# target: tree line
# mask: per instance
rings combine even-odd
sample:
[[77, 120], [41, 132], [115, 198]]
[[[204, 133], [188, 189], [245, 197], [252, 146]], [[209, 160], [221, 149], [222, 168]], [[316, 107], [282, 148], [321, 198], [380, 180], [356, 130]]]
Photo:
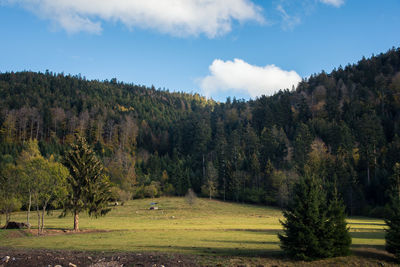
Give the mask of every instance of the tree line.
[[[400, 153], [400, 48], [393, 48], [387, 52], [334, 70], [330, 73], [321, 72], [303, 80], [296, 89], [280, 91], [271, 97], [264, 96], [248, 101], [228, 98], [222, 103], [207, 99], [198, 95], [145, 87], [119, 82], [115, 79], [103, 81], [88, 81], [85, 77], [51, 73], [18, 72], [0, 73], [0, 149], [2, 177], [15, 177], [1, 182], [5, 187], [17, 184], [15, 179], [22, 179], [28, 170], [30, 180], [36, 173], [30, 169], [42, 166], [46, 171], [35, 176], [48, 177], [49, 187], [69, 180], [72, 184], [71, 176], [62, 176], [66, 168], [59, 164], [68, 156], [76, 134], [85, 138], [104, 167], [99, 169], [108, 177], [113, 198], [123, 201], [134, 198], [155, 197], [162, 195], [183, 195], [190, 189], [207, 197], [239, 202], [260, 203], [285, 207], [291, 209], [298, 185], [312, 188], [316, 182], [326, 192], [318, 199], [342, 197], [344, 211], [352, 215], [366, 215], [380, 217], [396, 213], [393, 190]], [[66, 195], [69, 191], [38, 192], [25, 188], [27, 200], [13, 199], [12, 193], [4, 197], [14, 208], [23, 205], [28, 212], [32, 205], [43, 214], [48, 205], [60, 195]], [[342, 212], [340, 207], [325, 203], [318, 209]], [[94, 215], [100, 215], [108, 209], [92, 210]], [[389, 225], [397, 219], [394, 215], [386, 220]], [[29, 148], [32, 140], [38, 140], [35, 148]], [[24, 158], [35, 158], [28, 164], [24, 164]], [[75, 216], [81, 210], [75, 202]], [[71, 173], [73, 167], [64, 162]], [[32, 183], [39, 182], [39, 178], [34, 178]], [[92, 198], [101, 198], [94, 193]], [[87, 200], [90, 194], [83, 194]]]
[[328, 156], [321, 172], [329, 179], [337, 178], [338, 191], [343, 197], [347, 212], [354, 215], [368, 215], [382, 217], [390, 198], [387, 194], [394, 165], [400, 157], [400, 122], [399, 118], [400, 96], [400, 49], [393, 48], [386, 53], [360, 60], [357, 64], [337, 68], [329, 74], [322, 72], [302, 81], [295, 90], [283, 90], [270, 97], [264, 96], [248, 101], [228, 98], [224, 103], [208, 100], [196, 94], [174, 92], [119, 82], [115, 79], [103, 81], [88, 81], [85, 77], [51, 73], [13, 72], [0, 74], [0, 153], [3, 158], [11, 157], [15, 162], [26, 140], [37, 139], [40, 151], [46, 159], [52, 157], [59, 162], [76, 132], [85, 137], [105, 166], [105, 170], [114, 186], [113, 191], [122, 199], [138, 198], [165, 195], [184, 195], [190, 187], [198, 194], [226, 200], [284, 206], [288, 203], [290, 190], [295, 182], [304, 174], [304, 167], [312, 150], [321, 149]]

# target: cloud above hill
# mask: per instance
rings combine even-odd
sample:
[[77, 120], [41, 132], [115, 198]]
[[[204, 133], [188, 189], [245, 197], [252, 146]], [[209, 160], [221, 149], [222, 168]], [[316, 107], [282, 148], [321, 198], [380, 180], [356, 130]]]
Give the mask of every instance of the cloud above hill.
[[200, 86], [204, 94], [209, 97], [215, 96], [224, 91], [228, 91], [233, 95], [236, 93], [245, 93], [254, 98], [263, 95], [272, 95], [280, 89], [290, 89], [301, 81], [301, 77], [294, 71], [286, 71], [274, 65], [258, 66], [252, 65], [240, 59], [235, 59], [232, 61], [225, 61], [217, 59], [209, 66], [210, 74], [200, 80]]
[[101, 33], [103, 21], [121, 23], [131, 29], [137, 28], [150, 29], [176, 36], [195, 36], [203, 34], [211, 38], [228, 33], [231, 29], [234, 21], [242, 22], [249, 21], [254, 21], [261, 24], [265, 21], [261, 13], [261, 8], [249, 0], [144, 0], [31, 0], [0, 0], [0, 3], [16, 4], [31, 11], [43, 19], [47, 19], [70, 33], [82, 32]]

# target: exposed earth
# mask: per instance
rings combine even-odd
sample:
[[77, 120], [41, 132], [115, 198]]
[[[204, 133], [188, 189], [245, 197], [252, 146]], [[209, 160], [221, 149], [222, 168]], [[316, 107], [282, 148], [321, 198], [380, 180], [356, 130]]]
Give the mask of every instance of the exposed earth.
[[191, 266], [236, 266], [240, 267], [255, 266], [259, 267], [264, 266], [369, 266], [397, 266], [392, 257], [384, 252], [372, 249], [361, 249], [353, 250], [353, 256], [309, 262], [296, 262], [285, 259], [280, 255], [272, 256], [268, 258], [238, 258], [201, 256], [179, 254], [143, 253], [121, 252], [101, 252], [79, 251], [48, 250], [46, 249], [12, 249], [0, 247], [0, 256], [1, 258], [0, 267], [20, 267], [29, 266], [35, 267], [39, 266], [48, 267], [72, 267], [76, 266], [105, 267], [130, 266], [134, 267]]
[[[59, 265], [63, 267], [85, 266], [98, 267], [143, 266], [199, 266], [194, 262], [194, 258], [186, 255], [182, 256], [178, 255], [163, 255], [155, 253], [125, 253], [103, 252], [68, 251], [50, 250], [40, 250], [14, 249], [0, 248], [0, 255], [2, 259], [0, 266], [9, 267], [16, 266], [20, 267], [25, 266], [31, 267], [42, 266], [51, 266], [53, 267]], [[3, 261], [6, 256], [10, 257], [7, 263]]]

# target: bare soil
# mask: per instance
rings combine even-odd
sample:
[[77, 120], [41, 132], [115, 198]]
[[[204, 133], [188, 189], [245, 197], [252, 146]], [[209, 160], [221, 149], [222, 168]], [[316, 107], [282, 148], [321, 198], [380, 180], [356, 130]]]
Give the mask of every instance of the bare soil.
[[[43, 266], [43, 267], [59, 265], [63, 267], [75, 266], [106, 267], [117, 267], [124, 266], [145, 267], [149, 266], [153, 267], [166, 266], [182, 266], [180, 267], [199, 266], [195, 262], [194, 257], [186, 255], [170, 255], [154, 253], [130, 253], [108, 252], [67, 251], [38, 249], [18, 249], [0, 248], [0, 261], [0, 266], [7, 267], [34, 267]], [[1, 261], [6, 256], [10, 257], [7, 263]]]
[[[146, 253], [120, 252], [101, 252], [79, 251], [50, 250], [44, 249], [15, 249], [0, 247], [0, 267], [11, 267], [15, 266], [22, 267], [34, 267], [41, 266], [46, 267], [59, 265], [63, 267], [77, 266], [104, 267], [130, 266], [135, 267], [146, 267], [177, 266], [181, 267], [212, 266], [234, 266], [241, 267], [254, 266], [258, 267], [267, 266], [340, 266], [397, 266], [392, 256], [383, 251], [367, 248], [359, 248], [353, 251], [353, 255], [348, 257], [343, 257], [310, 262], [297, 262], [286, 259], [281, 255], [271, 255], [271, 257], [259, 258], [224, 257], [200, 256], [181, 254]], [[6, 255], [10, 257], [7, 263], [2, 261]]]

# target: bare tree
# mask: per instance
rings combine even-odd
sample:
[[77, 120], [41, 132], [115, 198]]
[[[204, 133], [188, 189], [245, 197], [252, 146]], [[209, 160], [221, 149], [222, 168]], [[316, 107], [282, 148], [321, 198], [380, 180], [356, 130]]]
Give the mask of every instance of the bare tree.
[[127, 144], [130, 148], [136, 146], [136, 138], [138, 133], [138, 129], [137, 125], [133, 119], [129, 116], [125, 116], [121, 129], [121, 131], [120, 146], [123, 150]]
[[57, 136], [57, 125], [61, 122], [65, 120], [66, 116], [66, 115], [63, 109], [59, 107], [55, 108], [53, 108], [51, 109], [52, 119], [54, 126], [54, 131]]

